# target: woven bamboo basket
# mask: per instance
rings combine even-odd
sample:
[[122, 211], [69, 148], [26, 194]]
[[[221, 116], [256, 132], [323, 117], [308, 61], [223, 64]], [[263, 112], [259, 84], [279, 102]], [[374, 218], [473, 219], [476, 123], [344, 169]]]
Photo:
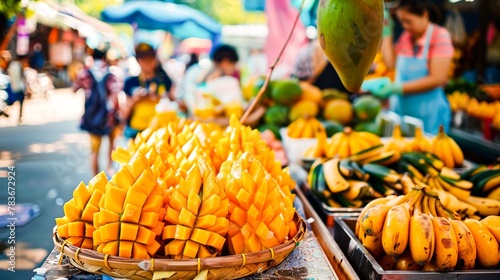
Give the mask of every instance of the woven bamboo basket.
[[262, 272], [279, 264], [293, 251], [298, 244], [305, 237], [306, 229], [305, 221], [301, 218], [296, 213], [294, 217], [298, 230], [296, 235], [285, 243], [275, 247], [258, 252], [253, 253], [196, 259], [182, 260], [166, 259], [158, 258], [146, 260], [130, 259], [107, 255], [88, 249], [82, 249], [65, 242], [57, 236], [56, 230], [54, 231], [53, 240], [55, 245], [61, 254], [68, 257], [72, 265], [82, 270], [97, 274], [105, 274], [113, 277], [129, 279], [138, 279], [142, 280], [153, 279], [153, 275], [157, 279], [192, 279], [198, 276], [205, 276], [201, 279], [234, 279], [243, 277]]

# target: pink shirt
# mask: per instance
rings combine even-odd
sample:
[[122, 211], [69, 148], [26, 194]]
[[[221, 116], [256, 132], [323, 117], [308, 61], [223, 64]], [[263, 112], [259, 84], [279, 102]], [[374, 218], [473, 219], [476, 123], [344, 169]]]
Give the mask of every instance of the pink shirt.
[[404, 31], [400, 36], [396, 44], [396, 49], [397, 55], [406, 56], [415, 56], [415, 49], [417, 57], [422, 57], [423, 47], [426, 42], [427, 32], [429, 32], [430, 27], [434, 26], [433, 32], [430, 41], [429, 51], [428, 58], [449, 58], [453, 57], [454, 53], [454, 49], [449, 32], [443, 27], [439, 26], [435, 24], [429, 24], [426, 33], [424, 34], [413, 44], [411, 35], [408, 31]]

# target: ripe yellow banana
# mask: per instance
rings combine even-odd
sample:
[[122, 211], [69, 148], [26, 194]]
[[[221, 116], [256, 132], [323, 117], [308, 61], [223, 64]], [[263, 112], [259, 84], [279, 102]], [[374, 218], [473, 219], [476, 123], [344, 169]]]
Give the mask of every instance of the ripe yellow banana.
[[453, 139], [448, 137], [447, 141], [450, 149], [453, 155], [454, 162], [455, 166], [462, 166], [464, 160], [464, 156], [462, 151], [458, 145]]
[[384, 250], [382, 246], [381, 238], [381, 234], [374, 236], [364, 235], [362, 243], [363, 245], [370, 253], [376, 260], [384, 254]]
[[348, 145], [348, 156], [349, 156], [363, 150], [362, 146], [361, 145], [361, 141], [355, 137], [350, 136], [349, 138]]
[[485, 225], [479, 221], [472, 219], [466, 219], [464, 222], [472, 234], [477, 248], [477, 262], [482, 266], [486, 268], [493, 268], [497, 266], [499, 262], [499, 244], [495, 238]]
[[321, 127], [323, 126], [318, 127], [317, 125], [315, 132], [315, 134], [317, 139], [317, 143], [316, 148], [314, 153], [314, 157], [317, 158], [323, 157], [326, 149], [327, 143], [327, 136], [325, 130]]
[[372, 207], [379, 204], [384, 204], [396, 197], [394, 196], [386, 196], [388, 197], [384, 197], [376, 199], [375, 199], [370, 202], [363, 208], [358, 217], [355, 228], [355, 233], [359, 238], [360, 232], [362, 232], [361, 227], [362, 220], [367, 211]]
[[368, 132], [361, 131], [357, 131], [356, 133], [356, 137], [359, 137], [365, 139], [372, 145], [369, 146], [374, 146], [380, 144], [381, 144], [381, 142], [380, 138], [376, 135], [372, 133]]
[[455, 166], [455, 164], [453, 152], [450, 145], [450, 141], [446, 141], [448, 140], [444, 138], [442, 138], [439, 140], [441, 143], [441, 151], [443, 158], [440, 159], [446, 164], [444, 165], [450, 168], [454, 168]]
[[314, 132], [313, 127], [306, 123], [304, 126], [301, 134], [301, 138], [313, 138], [314, 136]]
[[347, 190], [350, 186], [346, 179], [342, 175], [339, 170], [339, 166], [340, 160], [339, 158], [333, 158], [323, 163], [323, 167], [325, 180], [331, 192], [336, 193], [341, 192]]
[[399, 204], [406, 201], [409, 198], [406, 196], [399, 196], [384, 203], [378, 203], [368, 208], [368, 205], [365, 207], [366, 211], [361, 217], [361, 224], [360, 231], [368, 235], [378, 235], [383, 229], [386, 216], [391, 207]]
[[415, 203], [414, 207], [414, 211], [413, 215], [410, 220], [409, 244], [412, 258], [418, 264], [422, 266], [429, 262], [433, 256], [435, 239], [434, 231], [431, 218], [428, 214], [422, 213], [420, 204], [422, 203], [422, 198]]
[[398, 256], [403, 254], [407, 246], [408, 242], [409, 233], [410, 215], [408, 207], [406, 204], [398, 204], [400, 205], [393, 206], [387, 213], [382, 231], [382, 244], [385, 252], [390, 255], [394, 256]]
[[491, 178], [490, 178], [484, 186], [483, 191], [484, 193], [489, 192], [492, 190], [494, 190], [500, 188], [500, 176], [495, 176]]
[[[500, 186], [498, 186], [492, 190], [487, 196], [487, 198], [493, 199], [495, 200], [499, 200], [500, 202]], [[500, 177], [500, 176], [498, 177], [499, 179]]]
[[500, 214], [500, 201], [487, 198], [472, 196], [470, 196], [467, 200], [467, 202], [476, 208], [481, 216], [498, 215]]
[[451, 220], [451, 224], [455, 233], [457, 241], [458, 256], [457, 269], [469, 270], [474, 268], [477, 254], [475, 242], [473, 236], [471, 232], [463, 222], [458, 220]]
[[467, 201], [470, 196], [470, 190], [466, 190], [459, 187], [454, 186], [447, 182], [441, 177], [437, 177], [436, 183], [438, 184], [445, 190], [456, 196], [459, 199], [463, 201]]
[[423, 267], [422, 271], [429, 272], [433, 272], [440, 271], [438, 266], [437, 266], [434, 258]]
[[480, 221], [482, 222], [481, 223], [485, 225], [495, 238], [499, 244], [500, 247], [500, 216], [489, 216]]
[[417, 263], [412, 257], [411, 251], [407, 249], [402, 255], [397, 257], [394, 269], [398, 270], [411, 271], [417, 271], [422, 269], [422, 266]]
[[287, 128], [287, 135], [292, 138], [299, 138], [300, 134], [298, 124], [299, 126], [299, 123], [300, 119], [297, 120], [291, 123], [290, 124]]
[[338, 151], [338, 155], [343, 159], [349, 156], [349, 147], [350, 137], [347, 136], [346, 138], [349, 139], [340, 143]]
[[440, 271], [450, 271], [454, 269], [457, 263], [458, 259], [458, 252], [456, 235], [451, 224], [446, 218], [442, 217], [432, 217], [432, 222], [434, 230], [435, 236], [435, 245], [434, 260], [436, 265]]
[[443, 156], [444, 158], [444, 155], [442, 149], [442, 143], [441, 138], [440, 138], [436, 136], [436, 138], [434, 138], [432, 142], [432, 146], [431, 153], [435, 154], [441, 161], [444, 161]]
[[339, 154], [339, 151], [340, 145], [346, 141], [346, 135], [343, 133], [336, 133], [331, 139], [329, 146], [329, 147], [327, 150], [327, 157], [330, 158], [331, 158]]
[[396, 261], [395, 257], [391, 256], [387, 254], [385, 254], [377, 260], [380, 266], [385, 270], [393, 270], [395, 266]]

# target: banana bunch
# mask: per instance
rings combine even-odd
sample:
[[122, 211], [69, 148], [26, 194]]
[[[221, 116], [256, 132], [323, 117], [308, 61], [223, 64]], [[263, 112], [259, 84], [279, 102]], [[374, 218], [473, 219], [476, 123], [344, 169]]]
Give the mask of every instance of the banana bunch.
[[430, 152], [434, 154], [438, 157], [444, 162], [446, 167], [453, 168], [462, 166], [464, 160], [464, 156], [462, 151], [456, 142], [444, 132], [443, 126], [441, 124], [438, 135], [433, 139]]
[[301, 117], [291, 123], [290, 124], [287, 129], [287, 133], [290, 138], [313, 138], [317, 137], [317, 132], [324, 129], [323, 125], [320, 121], [315, 118], [305, 118]]
[[315, 132], [317, 143], [305, 149], [303, 153], [303, 157], [306, 158], [324, 158], [326, 155], [326, 150], [328, 145], [327, 140], [327, 135], [325, 129], [322, 125], [315, 127], [316, 131]]
[[340, 132], [333, 135], [330, 142], [325, 151], [328, 158], [332, 158], [335, 156], [340, 156], [341, 160], [362, 151], [381, 144], [381, 140], [378, 136], [374, 134], [369, 132], [353, 131], [350, 127], [346, 127], [343, 132]]
[[474, 186], [471, 191], [471, 194], [496, 200], [500, 201], [500, 164], [496, 164], [491, 169], [483, 165], [472, 169], [461, 175], [461, 179], [468, 180], [472, 182]]
[[330, 207], [337, 208], [341, 207], [360, 208], [368, 202], [376, 198], [384, 197], [386, 195], [376, 191], [368, 182], [371, 175], [355, 162], [340, 159], [337, 157], [329, 160], [319, 159], [314, 162], [310, 170], [308, 178], [308, 184], [312, 193]]
[[392, 137], [385, 145], [386, 150], [389, 151], [396, 151], [401, 153], [406, 152], [409, 146], [408, 142], [402, 135], [401, 129], [400, 125], [396, 125], [394, 128], [393, 132]]
[[404, 185], [411, 190], [408, 194], [399, 196], [390, 196], [373, 200], [362, 211], [356, 223], [355, 233], [365, 247], [379, 262], [384, 269], [416, 270], [433, 271], [450, 271], [456, 269], [470, 270], [477, 266], [488, 268], [495, 268], [500, 260], [499, 249], [500, 233], [500, 216], [490, 216], [481, 221], [469, 219], [462, 222], [457, 214], [444, 208], [437, 193], [426, 187], [417, 187], [409, 176], [403, 176], [401, 180]]
[[356, 162], [361, 165], [370, 163], [382, 165], [386, 166], [396, 162], [400, 159], [401, 155], [400, 151], [395, 149], [389, 150], [382, 144], [376, 144], [376, 145], [353, 154], [346, 159]]
[[413, 139], [408, 142], [405, 150], [407, 151], [422, 152], [427, 152], [431, 151], [431, 142], [428, 138], [424, 136], [422, 131], [421, 128], [417, 127], [415, 129], [415, 135]]
[[[400, 161], [400, 168], [403, 172], [407, 172], [421, 186], [425, 186], [429, 187], [440, 195], [441, 202], [446, 208], [459, 213], [462, 218], [468, 217], [477, 219], [481, 216], [496, 215], [500, 214], [500, 200], [489, 197], [480, 197], [481, 192], [485, 194], [484, 189], [487, 183], [489, 185], [487, 190], [491, 191], [494, 185], [498, 185], [497, 178], [500, 172], [496, 170], [483, 170], [483, 172], [489, 171], [481, 176], [482, 171], [475, 175], [470, 171], [461, 176], [452, 169], [445, 166], [444, 163], [431, 153], [422, 153], [413, 152], [409, 153], [404, 153]], [[465, 179], [469, 176], [477, 176], [475, 181], [469, 181]]]
[[402, 194], [403, 188], [401, 181], [402, 175], [393, 170], [381, 165], [371, 164], [359, 165], [357, 162], [345, 159], [341, 160], [337, 157], [328, 160], [324, 159], [319, 159], [314, 162], [310, 170], [308, 178], [308, 184], [312, 192], [327, 205], [335, 208], [342, 207], [359, 208], [376, 198], [384, 197], [390, 195]]

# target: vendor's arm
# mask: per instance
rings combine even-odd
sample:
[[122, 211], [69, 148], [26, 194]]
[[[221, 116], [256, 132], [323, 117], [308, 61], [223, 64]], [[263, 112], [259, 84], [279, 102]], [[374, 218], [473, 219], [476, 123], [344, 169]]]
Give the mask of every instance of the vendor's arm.
[[439, 87], [446, 83], [448, 76], [448, 71], [452, 58], [435, 57], [430, 60], [430, 64], [429, 75], [423, 78], [407, 82], [402, 85], [403, 89], [403, 94], [409, 94], [420, 93], [431, 90], [435, 88]]
[[395, 66], [395, 62], [396, 52], [393, 45], [393, 37], [394, 36], [390, 35], [389, 36], [383, 37], [381, 45], [380, 50], [382, 57], [382, 59], [388, 70], [392, 70]]

